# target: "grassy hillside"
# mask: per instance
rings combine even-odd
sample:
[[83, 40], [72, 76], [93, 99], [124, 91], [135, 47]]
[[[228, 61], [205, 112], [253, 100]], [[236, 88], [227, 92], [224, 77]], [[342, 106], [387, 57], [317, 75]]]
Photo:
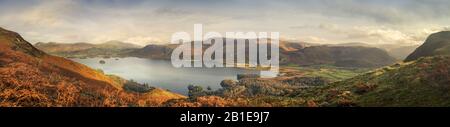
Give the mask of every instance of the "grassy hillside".
[[361, 68], [342, 68], [338, 67], [321, 65], [317, 66], [304, 67], [293, 65], [289, 66], [283, 67], [280, 70], [283, 75], [284, 73], [284, 76], [297, 76], [316, 77], [320, 77], [324, 78], [333, 82], [348, 79], [358, 75], [366, 72], [371, 69]]
[[450, 98], [449, 86], [450, 82], [450, 56], [437, 56], [433, 57], [422, 58], [414, 62], [399, 64], [379, 69], [360, 76], [319, 88], [311, 89], [306, 92], [300, 93], [301, 97], [307, 98], [314, 101], [322, 106], [406, 106], [450, 106], [449, 98]]
[[421, 57], [433, 56], [438, 55], [450, 55], [450, 31], [444, 31], [442, 32], [435, 33], [431, 35], [430, 35], [424, 43], [424, 44], [419, 47], [411, 54], [404, 60], [406, 61], [412, 61], [417, 59]]
[[126, 56], [130, 56], [142, 58], [159, 59], [164, 59], [169, 60], [172, 52], [178, 45], [174, 44], [172, 45], [148, 45], [143, 48], [139, 49], [126, 53], [125, 54]]
[[77, 58], [96, 57], [121, 57], [121, 55], [130, 52], [135, 50], [133, 49], [137, 49], [141, 47], [140, 46], [128, 43], [126, 43], [118, 41], [110, 41], [103, 43], [99, 44], [81, 43], [57, 43], [53, 42], [45, 43], [40, 42], [35, 44], [34, 46], [39, 49], [47, 53], [58, 56], [65, 57]]
[[[275, 79], [248, 79], [237, 81], [227, 80], [221, 83], [223, 89], [216, 91], [204, 91], [200, 89], [195, 89], [189, 94], [196, 95], [187, 99], [169, 101], [164, 104], [167, 106], [184, 106], [188, 107], [209, 106], [246, 106], [251, 107], [255, 106], [262, 107], [300, 107], [306, 106], [315, 107], [383, 107], [446, 107], [450, 106], [450, 56], [437, 56], [433, 57], [422, 58], [416, 61], [407, 63], [403, 63], [374, 70], [364, 74], [345, 80], [327, 84], [323, 84], [320, 80], [311, 80], [312, 78], [285, 78], [279, 77]], [[317, 83], [315, 86], [310, 83]]]

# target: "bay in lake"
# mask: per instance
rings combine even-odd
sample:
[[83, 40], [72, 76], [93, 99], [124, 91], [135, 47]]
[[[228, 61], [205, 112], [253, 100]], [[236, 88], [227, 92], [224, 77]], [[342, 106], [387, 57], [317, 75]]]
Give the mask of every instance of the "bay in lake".
[[[126, 57], [128, 58], [113, 58], [107, 59], [101, 58], [73, 59], [73, 61], [81, 63], [86, 65], [94, 69], [99, 69], [103, 70], [107, 74], [111, 74], [119, 76], [129, 80], [131, 79], [140, 83], [147, 83], [151, 86], [159, 87], [161, 88], [170, 90], [170, 91], [182, 94], [187, 95], [187, 86], [191, 84], [201, 86], [206, 89], [209, 85], [213, 90], [220, 88], [220, 82], [225, 79], [231, 79], [236, 80], [237, 74], [258, 74], [260, 71], [242, 69], [236, 68], [176, 68], [172, 66], [171, 61], [163, 60], [141, 59], [143, 58]], [[106, 64], [100, 64], [99, 61], [104, 60]]]

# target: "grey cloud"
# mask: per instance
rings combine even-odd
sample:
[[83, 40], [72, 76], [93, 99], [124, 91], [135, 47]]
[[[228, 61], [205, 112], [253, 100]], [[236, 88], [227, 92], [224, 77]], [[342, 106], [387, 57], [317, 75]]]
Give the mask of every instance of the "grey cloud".
[[448, 18], [450, 15], [450, 9], [448, 8], [450, 5], [450, 1], [444, 0], [305, 0], [299, 1], [287, 0], [285, 7], [294, 9], [298, 10], [295, 13], [299, 15], [311, 14], [311, 13], [328, 17], [346, 18], [356, 20], [370, 20], [374, 21], [378, 23], [399, 24], [426, 20], [431, 20], [443, 18]]
[[[182, 31], [192, 31], [193, 23], [203, 23], [205, 27], [210, 28], [215, 31], [224, 32], [228, 30], [258, 30], [277, 31], [295, 38], [309, 37], [315, 40], [344, 41], [351, 39], [358, 39], [370, 41], [379, 40], [394, 42], [408, 41], [413, 40], [417, 41], [430, 32], [419, 32], [423, 29], [450, 30], [449, 28], [438, 29], [433, 27], [450, 26], [450, 1], [446, 0], [311, 0], [234, 0], [227, 1], [195, 0], [106, 0], [81, 0], [77, 1], [65, 0], [58, 1], [40, 0], [26, 0], [22, 1], [10, 0], [0, 0], [0, 25], [25, 34], [27, 38], [37, 41], [64, 41], [68, 42], [81, 41], [101, 41], [111, 39], [146, 41], [144, 40], [159, 40], [167, 42], [173, 32]], [[365, 26], [365, 29], [358, 29], [353, 26]], [[339, 35], [343, 38], [333, 37]]]
[[193, 13], [185, 10], [184, 10], [172, 8], [159, 8], [155, 10], [154, 13], [164, 15], [179, 16], [185, 16], [189, 14], [191, 14]]

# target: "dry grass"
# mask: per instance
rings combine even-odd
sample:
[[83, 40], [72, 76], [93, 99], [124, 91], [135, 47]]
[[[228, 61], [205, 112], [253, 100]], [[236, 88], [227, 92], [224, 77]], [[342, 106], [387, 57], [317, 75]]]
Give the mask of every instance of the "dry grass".
[[[48, 55], [36, 49], [22, 38], [16, 33], [2, 29], [0, 29], [0, 107], [110, 107], [133, 106], [159, 106], [166, 100], [182, 98], [183, 96], [162, 90], [152, 91], [149, 93], [142, 93], [127, 92], [122, 89], [123, 83], [114, 78], [105, 75], [88, 67], [72, 61], [62, 58]], [[142, 101], [147, 103], [141, 104]]]

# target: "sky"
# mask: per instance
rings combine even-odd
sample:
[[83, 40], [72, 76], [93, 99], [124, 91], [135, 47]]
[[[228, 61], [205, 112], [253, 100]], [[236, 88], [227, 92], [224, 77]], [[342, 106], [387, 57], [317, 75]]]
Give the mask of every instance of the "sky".
[[141, 45], [167, 43], [175, 32], [184, 31], [193, 34], [194, 24], [203, 24], [203, 32], [218, 32], [223, 34], [227, 32], [280, 32], [281, 40], [315, 43], [332, 44], [354, 42], [360, 42], [372, 44], [391, 44], [412, 45], [421, 44], [429, 34], [440, 31], [450, 30], [450, 0], [444, 0], [226, 0], [95, 0], [0, 0], [0, 27], [18, 32], [26, 39], [32, 43], [41, 42], [49, 42], [72, 43], [77, 42], [100, 43], [112, 40], [122, 41]]

